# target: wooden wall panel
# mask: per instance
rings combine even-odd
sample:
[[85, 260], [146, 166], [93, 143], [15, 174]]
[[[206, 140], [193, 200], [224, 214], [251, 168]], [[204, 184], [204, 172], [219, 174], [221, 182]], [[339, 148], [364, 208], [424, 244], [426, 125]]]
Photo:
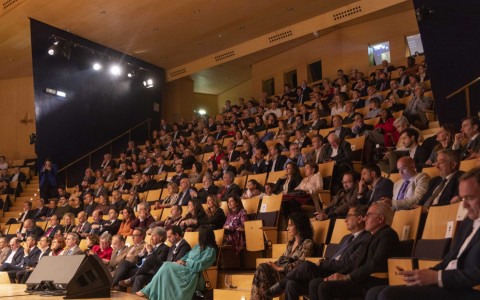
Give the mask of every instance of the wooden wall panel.
[[282, 93], [283, 87], [283, 73], [292, 69], [292, 65], [296, 67], [298, 83], [307, 78], [307, 64], [321, 59], [324, 77], [335, 77], [337, 69], [342, 68], [347, 72], [354, 67], [365, 71], [373, 69], [369, 66], [367, 48], [368, 43], [390, 41], [392, 62], [405, 64], [405, 50], [406, 44], [404, 35], [419, 32], [413, 9], [400, 13], [339, 29], [304, 44], [300, 46], [269, 58], [257, 63], [252, 66], [252, 87], [254, 95], [259, 95], [261, 91], [262, 80], [273, 77], [275, 78], [275, 87], [276, 93]]
[[[8, 161], [15, 159], [20, 159], [35, 158], [34, 146], [29, 144], [29, 134], [35, 132], [35, 124], [34, 120], [35, 114], [33, 88], [33, 81], [32, 77], [27, 77], [23, 78], [17, 78], [4, 80], [0, 80], [0, 135], [1, 139], [0, 146], [0, 155], [5, 155]], [[21, 120], [27, 120], [26, 124], [21, 122]]]

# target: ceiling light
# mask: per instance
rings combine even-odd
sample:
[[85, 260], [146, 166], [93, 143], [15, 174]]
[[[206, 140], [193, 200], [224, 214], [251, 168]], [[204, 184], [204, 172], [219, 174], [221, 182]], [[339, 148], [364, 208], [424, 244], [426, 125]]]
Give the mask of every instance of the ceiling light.
[[148, 79], [144, 81], [143, 80], [143, 84], [146, 88], [150, 88], [154, 86], [153, 81], [153, 80], [149, 78], [150, 79]]
[[48, 49], [48, 54], [52, 56], [58, 53], [58, 47], [59, 41], [55, 41], [52, 46], [51, 45]]
[[198, 114], [202, 116], [206, 114], [206, 110], [204, 109], [199, 109], [198, 112]]
[[62, 97], [66, 97], [66, 93], [62, 91], [58, 91], [57, 90], [56, 95]]
[[133, 71], [131, 71], [126, 75], [130, 78], [132, 78], [136, 76], [136, 73]]
[[110, 68], [110, 72], [112, 75], [119, 76], [121, 73], [121, 68], [117, 65], [112, 65]]
[[94, 63], [93, 65], [93, 69], [96, 71], [98, 71], [102, 69], [102, 65], [99, 63]]

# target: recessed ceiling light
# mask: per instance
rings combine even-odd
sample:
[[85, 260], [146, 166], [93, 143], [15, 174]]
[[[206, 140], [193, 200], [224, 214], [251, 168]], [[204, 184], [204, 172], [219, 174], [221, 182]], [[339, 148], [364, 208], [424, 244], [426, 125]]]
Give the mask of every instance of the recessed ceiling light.
[[198, 46], [201, 46], [205, 43], [202, 42], [198, 42]]
[[244, 30], [247, 28], [244, 26], [240, 26], [239, 28], [240, 30]]
[[292, 12], [294, 9], [291, 7], [290, 7], [286, 9], [288, 12]]
[[153, 31], [159, 31], [159, 29], [160, 28], [157, 27], [153, 28]]
[[221, 38], [222, 38], [222, 34], [219, 34], [218, 37]]
[[199, 9], [195, 9], [193, 12], [196, 14], [200, 13], [200, 10]]
[[100, 13], [101, 14], [106, 14], [106, 11], [105, 10], [101, 10]]

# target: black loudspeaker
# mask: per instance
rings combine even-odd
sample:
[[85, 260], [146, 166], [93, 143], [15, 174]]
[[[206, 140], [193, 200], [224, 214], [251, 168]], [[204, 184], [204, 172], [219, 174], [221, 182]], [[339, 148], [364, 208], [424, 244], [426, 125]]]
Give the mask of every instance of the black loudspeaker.
[[70, 256], [46, 256], [41, 259], [26, 282], [27, 286], [27, 291], [32, 293], [61, 294], [65, 295], [64, 299], [81, 298], [106, 298], [110, 297], [110, 287], [112, 280], [110, 273], [103, 262], [95, 255], [85, 256], [87, 255], [74, 255]]

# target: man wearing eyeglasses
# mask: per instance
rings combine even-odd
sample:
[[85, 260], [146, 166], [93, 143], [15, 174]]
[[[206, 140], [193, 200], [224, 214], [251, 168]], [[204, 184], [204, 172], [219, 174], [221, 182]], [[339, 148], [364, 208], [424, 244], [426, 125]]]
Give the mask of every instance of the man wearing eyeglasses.
[[455, 235], [453, 246], [442, 261], [432, 268], [428, 269], [406, 271], [398, 267], [399, 273], [404, 279], [407, 286], [378, 287], [368, 292], [367, 299], [387, 299], [391, 300], [400, 299], [419, 299], [423, 300], [432, 299], [447, 299], [451, 300], [480, 299], [480, 292], [478, 288], [480, 282], [480, 168], [475, 168], [461, 176], [459, 187], [459, 195], [463, 202], [463, 206], [467, 211], [467, 216], [460, 225]]
[[358, 257], [349, 265], [351, 271], [343, 272], [338, 272], [326, 278], [318, 286], [317, 290], [310, 290], [309, 297], [311, 300], [346, 299], [357, 297], [364, 297], [369, 288], [388, 284], [388, 279], [375, 277], [375, 273], [384, 273], [388, 271], [388, 258], [402, 255], [399, 239], [397, 234], [389, 225], [393, 218], [393, 212], [389, 206], [383, 203], [376, 202], [370, 206], [364, 219], [365, 223], [365, 230], [369, 231], [372, 235], [371, 239], [361, 246]]
[[[360, 246], [369, 240], [371, 236], [365, 229], [364, 217], [367, 211], [367, 206], [355, 206], [350, 208], [345, 219], [346, 227], [351, 233], [343, 237], [335, 251], [329, 258], [320, 260], [318, 264], [308, 261], [303, 262], [287, 274], [286, 278], [281, 280], [278, 285], [272, 287], [269, 291], [273, 297], [278, 296], [284, 288], [285, 290], [286, 299], [298, 299], [300, 295], [308, 293], [309, 287], [316, 291], [318, 286], [323, 280], [326, 277], [337, 272], [347, 272], [351, 271], [352, 262], [359, 254]], [[338, 222], [344, 221], [339, 219]]]

